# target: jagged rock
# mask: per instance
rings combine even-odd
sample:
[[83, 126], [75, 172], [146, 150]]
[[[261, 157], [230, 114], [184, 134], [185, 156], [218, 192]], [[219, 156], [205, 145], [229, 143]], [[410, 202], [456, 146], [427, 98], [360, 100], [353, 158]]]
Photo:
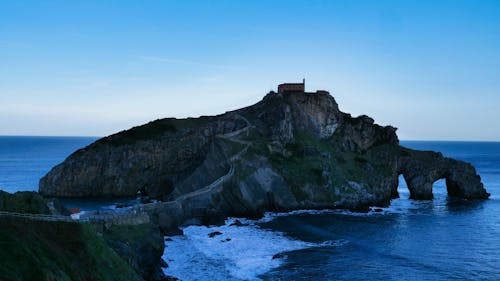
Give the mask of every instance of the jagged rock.
[[243, 224], [240, 220], [235, 220], [234, 222], [229, 225], [231, 226], [235, 226], [239, 227], [244, 226], [247, 224]]
[[272, 259], [281, 259], [287, 256], [284, 255], [286, 254], [280, 253], [274, 255], [273, 254]]
[[[165, 236], [177, 236], [182, 235], [184, 234], [182, 230], [177, 227], [163, 224], [160, 220], [159, 224], [161, 233]], [[165, 238], [165, 241], [174, 241], [170, 238]]]
[[411, 198], [416, 199], [433, 199], [432, 186], [434, 182], [440, 179], [445, 179], [448, 193], [449, 196], [457, 197], [467, 199], [479, 198], [486, 199], [489, 195], [484, 188], [479, 175], [476, 174], [476, 170], [471, 164], [449, 158], [443, 157], [441, 153], [429, 152], [412, 151], [412, 156], [399, 157], [398, 166], [398, 172], [403, 175], [409, 189]]
[[157, 226], [148, 223], [146, 224], [113, 226], [101, 232], [102, 236], [109, 246], [121, 257], [145, 280], [157, 281], [161, 280], [165, 277], [161, 268], [166, 265], [162, 258], [164, 247], [164, 240]]
[[212, 238], [219, 235], [222, 235], [222, 233], [218, 231], [215, 231], [210, 233], [209, 232], [208, 237]]
[[387, 206], [392, 198], [397, 198], [398, 176], [403, 174], [413, 199], [432, 199], [432, 183], [441, 178], [446, 178], [449, 196], [471, 199], [485, 199], [489, 196], [474, 168], [470, 164], [445, 157], [435, 152], [411, 150], [400, 146], [394, 127], [377, 125], [369, 116], [353, 117], [340, 111], [334, 97], [323, 93], [269, 93], [257, 104], [217, 116], [182, 119], [162, 119], [112, 135], [74, 153], [62, 163], [51, 170], [40, 182], [40, 192], [47, 196], [75, 197], [134, 196], [139, 189], [151, 196], [165, 200], [145, 209], [138, 206], [137, 211], [146, 211], [164, 231], [192, 223], [221, 224], [227, 216], [258, 217], [267, 211], [286, 211], [300, 209], [344, 208], [367, 211], [367, 206]]

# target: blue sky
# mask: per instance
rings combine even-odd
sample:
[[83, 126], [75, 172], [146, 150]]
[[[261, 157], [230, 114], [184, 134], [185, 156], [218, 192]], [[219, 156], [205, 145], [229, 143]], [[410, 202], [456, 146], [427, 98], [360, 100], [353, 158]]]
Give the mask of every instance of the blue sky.
[[307, 90], [329, 89], [343, 110], [354, 115], [368, 114], [380, 124], [397, 126], [400, 139], [453, 140], [500, 140], [500, 1], [188, 1], [44, 1], [0, 0], [0, 135], [83, 135], [102, 136], [155, 119], [165, 117], [183, 117], [216, 114], [255, 103], [279, 83], [299, 81], [305, 76]]

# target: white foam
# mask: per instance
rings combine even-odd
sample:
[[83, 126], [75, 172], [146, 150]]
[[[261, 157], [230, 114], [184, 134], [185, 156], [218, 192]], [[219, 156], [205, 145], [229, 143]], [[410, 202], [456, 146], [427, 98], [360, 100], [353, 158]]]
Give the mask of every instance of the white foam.
[[263, 218], [260, 219], [256, 222], [260, 223], [264, 223], [269, 222], [279, 217], [293, 216], [300, 215], [325, 215], [329, 214], [334, 215], [359, 216], [377, 216], [389, 214], [399, 213], [403, 213], [409, 208], [406, 205], [402, 206], [402, 204], [397, 202], [399, 200], [403, 200], [405, 204], [409, 200], [401, 199], [394, 199], [389, 207], [370, 207], [370, 210], [367, 212], [354, 212], [347, 209], [335, 209], [313, 210], [299, 210], [287, 212], [277, 213], [273, 213], [269, 212], [264, 214]]
[[[324, 215], [367, 216], [381, 216], [395, 214], [407, 214], [408, 212], [422, 209], [422, 204], [430, 204], [426, 201], [408, 200], [409, 194], [407, 189], [401, 194], [402, 198], [392, 200], [390, 206], [385, 208], [371, 207], [369, 212], [365, 213], [352, 212], [348, 210], [339, 209], [325, 210], [301, 210], [278, 213], [266, 213], [260, 220], [239, 219], [245, 226], [230, 226], [236, 219], [232, 218], [228, 219], [225, 225], [217, 227], [195, 226], [190, 226], [183, 229], [185, 235], [172, 237], [173, 241], [167, 241], [163, 258], [170, 266], [163, 271], [168, 275], [174, 276], [186, 281], [193, 280], [260, 280], [258, 276], [282, 265], [286, 258], [272, 259], [275, 254], [315, 247], [340, 247], [349, 242], [344, 240], [325, 241], [321, 243], [306, 242], [292, 239], [279, 232], [260, 228], [259, 224], [266, 223], [281, 217], [303, 215]], [[209, 239], [208, 233], [218, 231], [223, 234]], [[230, 241], [225, 240], [230, 237]]]
[[[291, 251], [314, 247], [333, 247], [342, 246], [347, 241], [326, 241], [322, 243], [314, 243], [291, 239], [280, 232], [262, 229], [255, 223], [261, 221], [241, 220], [246, 226], [230, 226], [236, 219], [228, 219], [225, 225], [217, 227], [195, 226], [190, 226], [183, 229], [185, 235], [172, 237], [172, 241], [167, 241], [163, 259], [168, 263], [169, 267], [164, 269], [165, 274], [177, 277], [185, 281], [194, 280], [260, 280], [258, 276], [278, 267], [283, 263], [285, 258], [273, 258], [275, 254]], [[219, 230], [220, 234], [210, 239], [208, 234]]]

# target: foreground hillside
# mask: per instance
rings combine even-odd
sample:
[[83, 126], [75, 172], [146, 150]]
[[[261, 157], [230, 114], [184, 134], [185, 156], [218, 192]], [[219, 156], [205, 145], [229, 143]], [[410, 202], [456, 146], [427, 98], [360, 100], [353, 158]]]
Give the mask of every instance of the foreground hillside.
[[134, 196], [139, 190], [164, 201], [153, 209], [154, 218], [170, 225], [194, 218], [205, 220], [232, 215], [245, 216], [258, 215], [265, 211], [282, 211], [309, 208], [362, 208], [369, 205], [387, 205], [391, 198], [397, 197], [398, 176], [403, 174], [413, 199], [432, 199], [432, 183], [441, 178], [446, 178], [449, 195], [468, 199], [489, 197], [474, 168], [470, 164], [444, 157], [439, 153], [412, 150], [399, 146], [396, 129], [390, 126], [380, 126], [367, 116], [354, 117], [340, 111], [333, 97], [326, 92], [310, 93], [301, 92], [285, 93], [270, 92], [257, 104], [221, 115], [182, 119], [162, 119], [106, 137], [76, 152], [50, 171], [40, 182], [40, 192], [47, 196], [72, 197], [95, 197]]
[[64, 207], [54, 208], [55, 202], [46, 200], [34, 192], [18, 192], [14, 194], [0, 191], [0, 280], [76, 280], [168, 280], [161, 271], [161, 258], [164, 248], [163, 239], [157, 226], [149, 223], [145, 223], [134, 225], [114, 225], [99, 223], [92, 223], [75, 222], [67, 217], [63, 217], [58, 214], [64, 211]]
[[0, 279], [5, 280], [142, 280], [138, 274], [106, 244], [104, 240], [98, 237], [90, 225], [64, 222], [50, 222], [8, 217], [0, 217], [0, 239], [2, 247], [0, 254]]

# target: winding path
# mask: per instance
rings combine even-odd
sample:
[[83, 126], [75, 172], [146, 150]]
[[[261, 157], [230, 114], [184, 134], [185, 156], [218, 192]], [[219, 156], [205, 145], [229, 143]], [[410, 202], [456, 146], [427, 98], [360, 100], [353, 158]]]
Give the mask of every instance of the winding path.
[[184, 200], [198, 196], [213, 191], [213, 189], [219, 186], [234, 175], [234, 162], [240, 159], [241, 155], [242, 155], [247, 151], [251, 144], [251, 142], [242, 140], [236, 137], [240, 135], [240, 134], [249, 130], [252, 126], [248, 119], [241, 115], [237, 114], [236, 113], [236, 117], [245, 121], [247, 126], [241, 129], [228, 133], [216, 136], [230, 141], [241, 143], [247, 145], [240, 151], [234, 155], [229, 158], [229, 162], [230, 168], [228, 172], [214, 181], [210, 184], [202, 188], [184, 195], [178, 197], [175, 201], [180, 202]]
[[251, 123], [242, 115], [236, 114], [235, 117], [243, 120], [246, 122], [247, 126], [241, 129], [229, 133], [218, 135], [217, 137], [245, 145], [245, 147], [236, 154], [231, 156], [228, 160], [230, 167], [227, 173], [206, 186], [200, 189], [178, 197], [174, 201], [144, 204], [139, 207], [133, 207], [134, 213], [98, 213], [92, 214], [90, 213], [77, 219], [75, 219], [70, 216], [37, 214], [31, 214], [11, 212], [0, 211], [0, 217], [13, 217], [39, 221], [55, 222], [59, 221], [77, 223], [91, 222], [97, 220], [127, 219], [129, 217], [133, 217], [138, 215], [138, 213], [143, 213], [148, 209], [154, 208], [159, 205], [167, 203], [168, 204], [175, 202], [181, 204], [185, 200], [206, 194], [212, 192], [215, 188], [220, 187], [222, 183], [226, 181], [234, 175], [235, 167], [234, 162], [240, 159], [243, 154], [246, 153], [252, 142], [242, 140], [237, 137], [242, 133], [247, 132], [252, 127]]

